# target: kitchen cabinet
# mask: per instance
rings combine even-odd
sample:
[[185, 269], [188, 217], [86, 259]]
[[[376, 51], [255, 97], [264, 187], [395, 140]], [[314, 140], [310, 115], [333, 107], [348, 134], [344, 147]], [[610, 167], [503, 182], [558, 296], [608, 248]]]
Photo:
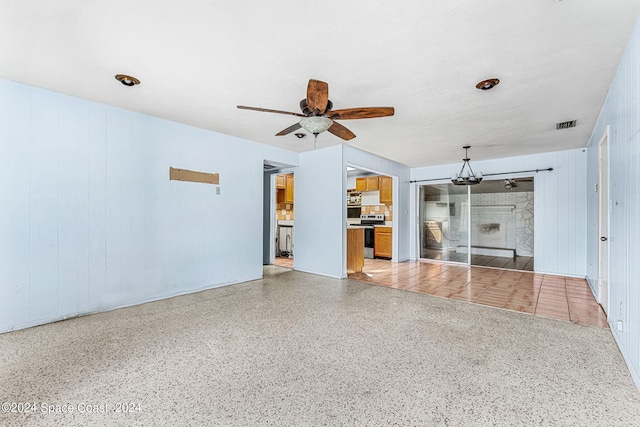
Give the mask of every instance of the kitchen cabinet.
[[368, 177], [356, 178], [356, 191], [374, 191], [379, 190], [379, 183], [378, 176], [370, 176]]
[[380, 204], [392, 205], [392, 193], [393, 181], [392, 177], [386, 176], [379, 176], [380, 200]]
[[364, 228], [347, 228], [347, 274], [361, 273], [364, 265]]
[[290, 174], [286, 175], [285, 176], [285, 203], [293, 203], [294, 201], [294, 176]]
[[277, 203], [285, 203], [294, 204], [294, 176], [291, 174], [287, 174], [285, 175], [277, 175], [276, 180]]
[[374, 191], [379, 189], [379, 179], [378, 175], [373, 177], [366, 177], [367, 183], [367, 191]]
[[377, 191], [380, 187], [378, 183], [378, 176], [368, 176], [363, 178], [356, 178], [356, 191]]
[[374, 238], [374, 257], [392, 258], [392, 227], [375, 227]]

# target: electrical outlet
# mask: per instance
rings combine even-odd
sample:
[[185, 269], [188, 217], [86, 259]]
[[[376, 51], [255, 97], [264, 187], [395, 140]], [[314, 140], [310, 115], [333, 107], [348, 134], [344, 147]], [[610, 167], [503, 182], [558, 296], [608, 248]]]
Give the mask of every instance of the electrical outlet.
[[617, 330], [621, 332], [623, 331], [623, 322], [622, 320], [618, 320], [617, 323]]
[[220, 195], [221, 193], [220, 187], [216, 187], [216, 195]]

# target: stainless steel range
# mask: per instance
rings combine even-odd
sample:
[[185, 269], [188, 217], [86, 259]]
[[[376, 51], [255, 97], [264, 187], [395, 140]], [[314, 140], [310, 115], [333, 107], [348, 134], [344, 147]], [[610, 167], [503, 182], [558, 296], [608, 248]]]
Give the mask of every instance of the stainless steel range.
[[385, 222], [383, 214], [362, 214], [360, 217], [360, 225], [365, 228], [364, 232], [365, 236], [364, 251], [364, 257], [374, 259], [374, 250], [375, 246], [374, 235], [375, 237], [374, 226], [377, 225], [384, 225]]

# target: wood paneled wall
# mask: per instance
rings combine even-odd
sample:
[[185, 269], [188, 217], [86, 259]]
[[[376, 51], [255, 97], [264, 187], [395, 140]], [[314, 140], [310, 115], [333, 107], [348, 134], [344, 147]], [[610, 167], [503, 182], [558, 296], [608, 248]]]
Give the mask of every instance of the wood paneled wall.
[[[609, 142], [609, 196], [611, 202], [609, 244], [610, 251], [609, 262], [610, 269], [609, 286], [609, 321], [612, 331], [631, 370], [637, 385], [640, 386], [640, 194], [638, 185], [640, 181], [640, 21], [638, 21], [604, 105], [589, 144], [589, 188], [588, 267], [589, 281], [597, 292], [598, 264], [598, 194], [592, 188], [598, 181], [598, 143], [606, 128], [610, 125]], [[617, 329], [619, 319], [623, 324], [622, 331]]]
[[[101, 311], [221, 285], [262, 277], [262, 222], [255, 218], [262, 209], [263, 162], [264, 158], [297, 165], [298, 154], [99, 104], [0, 79], [0, 180], [1, 184], [0, 217], [0, 333], [90, 312]], [[219, 172], [221, 195], [215, 194], [218, 186], [169, 180], [169, 166], [178, 166], [193, 170]]]
[[[552, 172], [526, 173], [520, 176], [534, 176], [534, 267], [537, 272], [582, 277], [586, 276], [586, 231], [587, 213], [586, 204], [587, 174], [587, 149], [578, 149], [540, 154], [476, 162], [472, 160], [474, 170], [490, 173], [496, 173], [523, 170], [554, 168]], [[453, 171], [459, 170], [459, 164], [412, 169], [411, 180], [438, 178], [450, 176]], [[414, 200], [412, 207], [415, 216], [417, 207]], [[414, 225], [412, 238], [417, 239]], [[413, 257], [417, 256], [414, 248]], [[417, 187], [419, 183], [413, 185]]]

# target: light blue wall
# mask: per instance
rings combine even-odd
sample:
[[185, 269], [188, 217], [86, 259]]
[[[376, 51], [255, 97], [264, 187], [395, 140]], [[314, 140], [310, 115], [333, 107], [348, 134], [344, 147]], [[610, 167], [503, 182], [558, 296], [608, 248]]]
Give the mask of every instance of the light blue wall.
[[300, 154], [300, 166], [296, 171], [295, 199], [296, 203], [295, 223], [296, 231], [296, 251], [294, 259], [295, 270], [303, 271], [335, 277], [346, 277], [346, 197], [347, 181], [346, 168], [348, 164], [357, 166], [383, 174], [396, 177], [394, 191], [394, 198], [403, 209], [399, 209], [400, 214], [394, 214], [394, 260], [404, 260], [408, 258], [408, 239], [410, 223], [408, 210], [409, 196], [409, 168], [405, 166], [346, 145], [342, 144], [307, 152]]
[[[43, 323], [81, 314], [111, 309], [216, 286], [259, 278], [262, 274], [262, 221], [255, 221], [262, 211], [263, 200], [263, 165], [263, 158], [297, 165], [298, 154], [63, 95], [0, 79], [0, 294], [0, 332]], [[220, 173], [220, 195], [215, 195], [216, 185], [169, 181], [169, 166]]]
[[342, 272], [343, 256], [342, 252], [343, 232], [346, 222], [342, 208], [346, 201], [346, 194], [343, 190], [343, 157], [341, 144], [325, 148], [306, 152], [300, 154], [299, 168], [295, 172], [294, 198], [295, 202], [295, 243], [294, 266], [297, 270], [339, 278], [343, 277]]
[[[609, 180], [610, 184], [609, 195], [611, 202], [609, 244], [610, 255], [609, 300], [609, 321], [613, 333], [630, 368], [636, 382], [640, 387], [640, 196], [639, 192], [640, 174], [640, 65], [640, 21], [638, 21], [600, 115], [589, 143], [589, 167], [588, 182], [591, 189], [598, 180], [598, 143], [606, 128], [610, 125], [609, 144]], [[598, 193], [589, 190], [588, 197], [589, 222], [588, 231], [588, 274], [592, 286], [598, 281]], [[623, 331], [617, 329], [617, 320], [623, 321]]]
[[[586, 224], [587, 156], [586, 149], [564, 151], [483, 161], [471, 161], [473, 169], [485, 173], [496, 173], [525, 170], [553, 168], [552, 172], [526, 173], [520, 176], [534, 176], [535, 193], [534, 198], [534, 264], [535, 272], [582, 277], [586, 276]], [[459, 171], [461, 162], [457, 164], [411, 169], [411, 180], [442, 178], [450, 177], [453, 172]], [[417, 184], [413, 184], [411, 209], [413, 217], [417, 216]], [[412, 244], [411, 249], [411, 258], [417, 257], [417, 244]], [[417, 243], [416, 227], [411, 228], [411, 240]]]

